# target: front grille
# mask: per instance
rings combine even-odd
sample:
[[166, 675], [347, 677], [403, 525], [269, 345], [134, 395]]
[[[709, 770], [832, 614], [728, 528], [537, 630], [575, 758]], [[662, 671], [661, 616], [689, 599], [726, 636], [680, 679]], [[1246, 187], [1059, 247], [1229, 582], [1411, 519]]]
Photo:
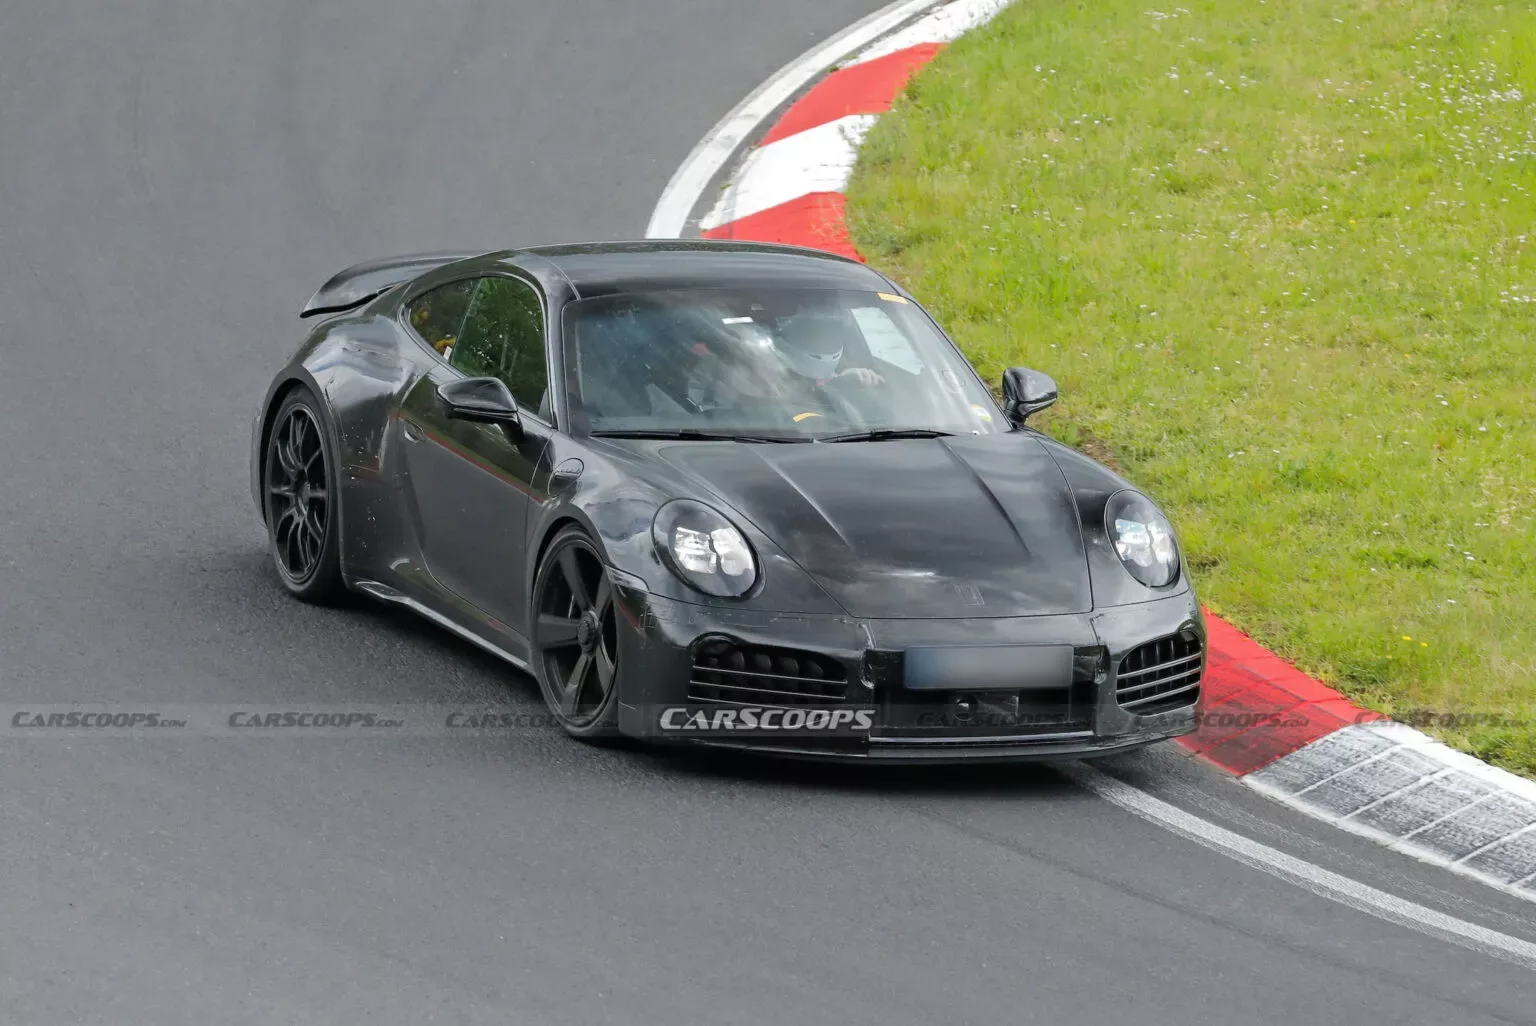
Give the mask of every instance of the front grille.
[[703, 643], [695, 656], [687, 699], [691, 702], [744, 706], [799, 707], [841, 703], [846, 695], [847, 671], [840, 662], [826, 656], [803, 651], [742, 644], [719, 640]]
[[[1106, 677], [1098, 648], [1076, 650], [1071, 676], [1058, 687], [1030, 687], [1013, 690], [991, 688], [969, 689], [960, 680], [950, 689], [906, 688], [900, 654], [873, 667], [879, 670], [877, 726], [870, 735], [872, 741], [972, 744], [1001, 739], [1053, 742], [1093, 735], [1099, 683]], [[871, 678], [871, 662], [866, 655], [865, 679]]]
[[[1073, 735], [1093, 734], [1093, 684], [1076, 682], [1069, 687], [1012, 691], [886, 690], [879, 708], [878, 728], [870, 736], [879, 738], [980, 740], [1001, 737], [1036, 737], [1052, 739]], [[957, 697], [965, 698], [974, 712], [962, 715], [953, 704]]]
[[1203, 655], [1200, 640], [1192, 634], [1181, 633], [1147, 643], [1131, 651], [1120, 661], [1116, 686], [1116, 698], [1122, 708], [1135, 714], [1150, 714], [1193, 704], [1199, 697]]

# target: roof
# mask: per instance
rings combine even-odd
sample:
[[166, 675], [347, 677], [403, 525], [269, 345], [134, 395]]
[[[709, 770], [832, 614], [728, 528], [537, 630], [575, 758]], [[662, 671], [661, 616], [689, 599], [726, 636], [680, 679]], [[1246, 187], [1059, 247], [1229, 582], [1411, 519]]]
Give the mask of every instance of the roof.
[[548, 259], [570, 282], [580, 298], [623, 292], [694, 288], [722, 288], [764, 286], [869, 290], [889, 287], [888, 280], [862, 263], [821, 251], [793, 247], [728, 240], [650, 240], [533, 247], [520, 252]]

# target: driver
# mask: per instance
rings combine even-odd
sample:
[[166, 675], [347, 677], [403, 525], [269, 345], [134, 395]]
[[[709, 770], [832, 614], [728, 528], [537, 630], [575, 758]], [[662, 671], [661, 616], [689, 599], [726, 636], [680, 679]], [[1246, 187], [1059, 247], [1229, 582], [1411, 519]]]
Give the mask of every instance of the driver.
[[868, 367], [852, 367], [839, 369], [844, 353], [843, 338], [845, 329], [836, 319], [812, 314], [798, 314], [780, 323], [776, 347], [791, 370], [817, 387], [824, 387], [834, 382], [852, 384], [867, 388], [883, 385], [883, 377]]
[[795, 423], [833, 413], [846, 417], [861, 406], [848, 392], [868, 390], [884, 383], [884, 378], [868, 367], [841, 368], [844, 356], [844, 326], [834, 318], [818, 314], [800, 313], [779, 322], [774, 348], [787, 369], [782, 380], [784, 398], [798, 411], [790, 417]]
[[688, 392], [698, 409], [742, 411], [755, 408], [770, 417], [785, 416], [797, 423], [815, 417], [863, 420], [863, 412], [848, 393], [879, 387], [886, 379], [868, 367], [842, 368], [846, 327], [836, 317], [802, 311], [791, 316], [772, 319], [772, 330], [762, 321], [734, 327], [731, 345], [693, 347], [703, 358], [692, 369]]

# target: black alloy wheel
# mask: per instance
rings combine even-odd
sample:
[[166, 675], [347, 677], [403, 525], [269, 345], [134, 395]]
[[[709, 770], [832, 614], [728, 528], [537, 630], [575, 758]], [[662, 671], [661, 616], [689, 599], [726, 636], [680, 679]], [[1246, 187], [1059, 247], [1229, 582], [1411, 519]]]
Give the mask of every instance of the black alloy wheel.
[[264, 467], [266, 515], [271, 552], [283, 583], [296, 597], [315, 602], [333, 601], [343, 590], [339, 564], [339, 528], [327, 441], [317, 404], [306, 389], [291, 393], [279, 409], [269, 436]]
[[617, 623], [613, 589], [598, 550], [580, 528], [567, 528], [550, 544], [536, 578], [534, 637], [537, 675], [547, 704], [570, 735], [587, 739], [614, 736], [617, 715], [616, 684], [618, 677]]

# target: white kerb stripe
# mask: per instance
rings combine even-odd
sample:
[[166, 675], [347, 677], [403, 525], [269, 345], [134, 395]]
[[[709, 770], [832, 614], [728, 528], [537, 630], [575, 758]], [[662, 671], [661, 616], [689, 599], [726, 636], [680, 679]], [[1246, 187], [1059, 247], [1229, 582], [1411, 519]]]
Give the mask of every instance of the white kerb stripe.
[[918, 45], [950, 42], [971, 29], [989, 20], [1012, 0], [955, 0], [899, 31], [875, 43], [849, 61], [850, 66]]
[[1203, 846], [1318, 895], [1392, 923], [1530, 969], [1536, 969], [1536, 944], [1472, 923], [1388, 893], [1310, 863], [1214, 824], [1081, 763], [1064, 766], [1063, 771], [1076, 782], [1118, 807]]
[[853, 169], [859, 144], [876, 119], [876, 115], [852, 115], [797, 133], [754, 150], [742, 164], [732, 185], [726, 190], [710, 213], [701, 220], [700, 229], [705, 231], [752, 215], [813, 192], [842, 192]]
[[757, 127], [795, 93], [835, 63], [932, 5], [935, 0], [896, 0], [802, 54], [770, 77], [720, 120], [695, 147], [671, 178], [657, 203], [645, 232], [648, 238], [676, 238], [684, 233], [690, 213], [706, 188]]

